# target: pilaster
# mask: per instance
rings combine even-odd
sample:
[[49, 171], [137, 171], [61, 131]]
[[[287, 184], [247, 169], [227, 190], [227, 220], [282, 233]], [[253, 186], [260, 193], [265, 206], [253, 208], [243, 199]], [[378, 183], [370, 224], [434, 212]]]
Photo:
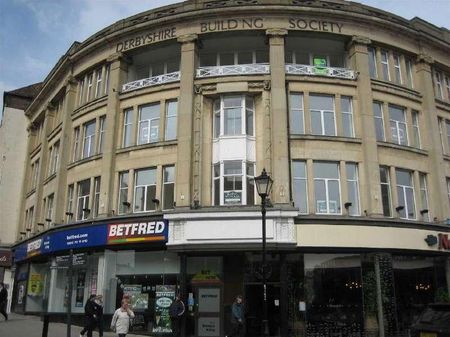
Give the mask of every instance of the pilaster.
[[113, 195], [114, 187], [114, 183], [116, 179], [115, 160], [117, 144], [117, 136], [120, 132], [116, 129], [120, 127], [120, 120], [121, 116], [119, 94], [121, 90], [121, 86], [124, 82], [127, 74], [128, 66], [128, 61], [126, 57], [120, 53], [111, 56], [107, 61], [110, 62], [110, 72], [106, 114], [103, 150], [102, 159], [102, 170], [100, 191], [99, 212], [98, 217], [104, 217], [112, 214], [112, 210], [115, 210], [115, 201], [118, 199]]
[[[366, 205], [368, 215], [383, 215], [380, 182], [377, 144], [373, 113], [373, 103], [371, 85], [371, 80], [369, 71], [368, 46], [372, 41], [368, 38], [360, 36], [354, 36], [349, 45], [349, 60], [354, 70], [358, 72], [357, 85], [357, 97], [354, 98], [358, 101], [360, 120], [361, 125], [360, 129], [365, 131], [361, 135], [364, 159], [359, 168], [364, 171], [365, 181], [360, 181], [361, 197], [361, 205]], [[365, 211], [361, 210], [362, 214]]]
[[72, 120], [71, 116], [73, 111], [75, 108], [77, 92], [77, 81], [73, 78], [69, 78], [65, 85], [65, 96], [63, 110], [61, 113], [62, 122], [62, 126], [60, 142], [60, 153], [55, 184], [56, 187], [54, 201], [54, 217], [53, 222], [57, 224], [65, 222], [65, 220], [67, 185], [67, 173], [66, 166], [70, 163], [72, 148]]
[[178, 106], [177, 137], [178, 141], [176, 171], [176, 207], [187, 207], [191, 205], [193, 201], [191, 196], [193, 188], [192, 184], [193, 176], [193, 127], [194, 105], [194, 84], [197, 54], [196, 47], [197, 34], [190, 34], [178, 37], [178, 42], [181, 43], [180, 78], [180, 94]]
[[[271, 153], [272, 159], [272, 168], [266, 168], [274, 179], [272, 197], [273, 204], [286, 204], [290, 202], [289, 187], [290, 182], [289, 171], [288, 136], [287, 126], [288, 116], [286, 90], [285, 65], [285, 43], [284, 38], [287, 34], [287, 30], [283, 29], [267, 29], [266, 34], [269, 38], [270, 54], [271, 88], [271, 123], [272, 127], [271, 131], [272, 149]], [[257, 176], [261, 173], [256, 172]]]
[[450, 209], [448, 204], [447, 187], [445, 173], [443, 169], [444, 165], [443, 157], [441, 151], [441, 145], [437, 115], [436, 111], [435, 96], [433, 88], [432, 71], [431, 66], [434, 61], [428, 54], [419, 54], [416, 61], [416, 74], [417, 84], [416, 88], [422, 95], [422, 113], [424, 117], [425, 127], [421, 129], [427, 132], [423, 137], [428, 139], [429, 148], [427, 148], [429, 156], [429, 166], [435, 168], [429, 174], [428, 180], [430, 189], [429, 194], [430, 199], [429, 204], [431, 208], [430, 213], [439, 220], [444, 220], [450, 213]]

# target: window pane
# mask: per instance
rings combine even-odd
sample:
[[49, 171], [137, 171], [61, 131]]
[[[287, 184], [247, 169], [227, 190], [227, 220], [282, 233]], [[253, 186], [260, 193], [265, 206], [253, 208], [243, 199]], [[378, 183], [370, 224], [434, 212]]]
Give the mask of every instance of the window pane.
[[220, 135], [220, 112], [218, 112], [214, 114], [214, 138], [218, 138]]
[[164, 167], [164, 183], [174, 182], [175, 180], [175, 168], [174, 166]]
[[242, 174], [242, 163], [239, 161], [226, 161], [228, 162], [224, 162], [224, 173], [225, 175], [238, 174]]
[[147, 187], [146, 206], [146, 210], [155, 210], [156, 208], [156, 204], [151, 200], [154, 199], [155, 199], [156, 193], [156, 186], [154, 185], [152, 185]]
[[156, 184], [156, 170], [154, 169], [147, 169], [145, 170], [141, 170], [137, 171], [136, 178], [136, 185], [145, 185]]
[[217, 64], [217, 54], [213, 53], [214, 54], [202, 54], [200, 57], [200, 66], [204, 67], [205, 66], [216, 66]]
[[224, 109], [224, 134], [227, 135], [236, 135], [241, 134], [241, 108], [232, 108], [228, 109]]
[[135, 196], [134, 211], [143, 211], [144, 209], [144, 204], [145, 200], [144, 193], [145, 188], [143, 187], [137, 187], [135, 190]]
[[252, 136], [254, 135], [254, 131], [253, 120], [254, 116], [253, 111], [254, 110], [246, 109], [246, 134]]
[[242, 105], [242, 97], [240, 96], [226, 96], [228, 97], [224, 97], [223, 100], [224, 108], [237, 107], [241, 107]]
[[214, 205], [220, 205], [220, 181], [219, 179], [215, 179], [214, 182]]
[[376, 57], [375, 50], [372, 48], [368, 48], [369, 66], [370, 74], [371, 78], [375, 78], [377, 77], [376, 64]]
[[412, 187], [412, 182], [411, 173], [408, 171], [398, 169], [397, 168], [396, 173], [397, 184], [400, 185]]
[[249, 179], [247, 176], [247, 205], [254, 205], [255, 203], [255, 187], [253, 178]]
[[353, 137], [353, 122], [352, 115], [350, 114], [342, 114], [343, 125], [343, 135], [346, 137]]
[[150, 105], [142, 106], [140, 108], [140, 121], [148, 120], [153, 119], [159, 118], [160, 110], [160, 105], [158, 104], [154, 104]]
[[239, 52], [238, 55], [238, 64], [252, 64], [253, 62], [253, 54], [250, 50], [250, 52]]
[[405, 208], [401, 210], [400, 209], [399, 214], [401, 218], [406, 218], [406, 202], [405, 195], [403, 187], [399, 186], [397, 186], [398, 202], [398, 206], [402, 206]]
[[312, 134], [318, 135], [322, 135], [321, 115], [320, 111], [315, 111], [311, 110], [311, 122]]
[[333, 97], [332, 96], [318, 95], [310, 95], [310, 109], [313, 110], [329, 110], [334, 111]]
[[233, 65], [235, 64], [234, 59], [234, 53], [221, 53], [220, 56], [220, 65]]
[[294, 178], [306, 178], [306, 163], [301, 161], [294, 161], [292, 165], [293, 165], [293, 174]]
[[323, 180], [315, 180], [314, 183], [314, 189], [316, 205], [316, 213], [327, 213], [327, 203], [326, 194], [325, 181]]
[[332, 163], [314, 162], [314, 178], [330, 178], [339, 179], [338, 163]]
[[267, 63], [269, 62], [269, 58], [268, 51], [266, 50], [258, 50], [260, 51], [256, 51], [256, 63]]
[[291, 117], [290, 124], [290, 130], [292, 134], [304, 134], [304, 123], [303, 100], [303, 94], [290, 94], [290, 109], [291, 107], [290, 116]]
[[333, 180], [329, 180], [328, 183], [329, 204], [329, 212], [332, 213], [340, 213], [340, 196], [339, 181]]
[[171, 140], [176, 139], [177, 133], [177, 101], [171, 101], [167, 103], [166, 122], [166, 128], [165, 139], [167, 140]]
[[302, 179], [297, 179], [299, 180], [294, 180], [294, 201], [295, 207], [298, 207], [300, 213], [307, 213], [307, 184], [306, 180]]
[[163, 193], [164, 199], [163, 209], [170, 209], [174, 208], [174, 185], [173, 183], [171, 184], [165, 184]]
[[383, 208], [383, 215], [386, 216], [391, 216], [391, 210], [390, 195], [389, 186], [384, 184], [382, 184], [381, 187], [382, 200]]
[[336, 135], [335, 128], [334, 113], [332, 112], [324, 112], [324, 127], [325, 135], [333, 136]]
[[411, 188], [406, 188], [406, 200], [408, 208], [408, 213], [407, 215], [408, 219], [415, 219], [415, 211], [414, 194], [414, 190]]
[[393, 120], [401, 122], [405, 122], [405, 118], [404, 109], [396, 106], [389, 105], [389, 108], [390, 118]]

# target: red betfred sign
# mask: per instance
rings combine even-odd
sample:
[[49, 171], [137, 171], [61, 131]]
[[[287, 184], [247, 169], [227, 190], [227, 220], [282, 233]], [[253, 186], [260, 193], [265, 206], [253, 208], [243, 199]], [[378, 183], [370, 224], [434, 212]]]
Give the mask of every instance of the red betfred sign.
[[168, 225], [167, 220], [162, 220], [158, 221], [142, 222], [118, 224], [108, 224], [108, 236], [107, 240], [108, 244], [114, 244], [137, 243], [147, 241], [158, 241], [162, 242], [167, 241]]
[[439, 249], [446, 250], [450, 250], [450, 242], [448, 236], [448, 234], [445, 234], [439, 233], [438, 236]]

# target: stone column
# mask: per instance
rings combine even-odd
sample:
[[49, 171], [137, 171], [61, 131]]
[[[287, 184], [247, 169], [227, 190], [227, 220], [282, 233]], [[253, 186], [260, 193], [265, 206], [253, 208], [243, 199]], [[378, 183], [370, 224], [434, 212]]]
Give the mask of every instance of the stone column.
[[76, 104], [77, 82], [72, 76], [65, 82], [65, 95], [63, 111], [61, 112], [62, 124], [62, 128], [60, 136], [60, 158], [57, 169], [58, 174], [55, 179], [55, 186], [56, 186], [54, 202], [54, 217], [53, 221], [57, 224], [61, 224], [65, 221], [65, 217], [67, 192], [67, 166], [71, 161], [73, 132], [71, 116]]
[[176, 171], [176, 198], [176, 207], [189, 207], [192, 202], [191, 198], [192, 188], [192, 170], [193, 118], [194, 96], [194, 84], [196, 65], [196, 46], [197, 34], [190, 34], [178, 37], [178, 42], [181, 43], [180, 77], [180, 93], [178, 105], [177, 137], [178, 141]]
[[429, 167], [433, 168], [430, 172], [428, 179], [430, 191], [429, 196], [430, 213], [439, 220], [444, 220], [450, 212], [448, 203], [447, 188], [445, 173], [443, 169], [444, 165], [440, 138], [438, 121], [437, 117], [431, 65], [434, 61], [431, 57], [425, 54], [420, 54], [417, 59], [415, 68], [417, 81], [416, 89], [422, 94], [422, 112], [424, 119], [425, 127], [421, 130], [426, 130], [427, 134], [422, 137], [428, 139], [428, 146], [427, 150], [429, 155]]
[[114, 194], [114, 184], [116, 180], [115, 163], [118, 129], [120, 126], [120, 119], [121, 115], [120, 106], [119, 93], [127, 75], [128, 65], [128, 61], [124, 55], [120, 53], [116, 53], [108, 58], [110, 65], [109, 90], [107, 101], [107, 110], [105, 122], [105, 129], [103, 142], [102, 167], [99, 207], [99, 217], [103, 217], [110, 216], [115, 208], [115, 200], [118, 200]]
[[272, 170], [267, 168], [274, 181], [273, 185], [272, 200], [273, 204], [286, 204], [290, 202], [289, 187], [290, 182], [289, 171], [288, 136], [287, 126], [288, 116], [286, 91], [285, 60], [285, 43], [284, 38], [288, 31], [284, 29], [268, 29], [265, 34], [269, 36], [270, 54], [271, 92], [271, 118], [272, 130], [271, 137], [272, 149], [271, 153], [272, 157]]
[[365, 181], [360, 181], [361, 195], [361, 205], [367, 205], [367, 213], [370, 215], [383, 215], [382, 206], [378, 158], [377, 149], [377, 144], [372, 106], [372, 101], [371, 80], [369, 70], [369, 63], [367, 46], [371, 43], [370, 39], [359, 36], [354, 36], [349, 45], [349, 60], [353, 70], [358, 71], [357, 86], [357, 95], [354, 99], [358, 100], [361, 127], [360, 129], [365, 131], [361, 133], [364, 161], [360, 165], [360, 170], [364, 170]]
[[41, 144], [40, 157], [40, 165], [38, 174], [38, 178], [36, 183], [35, 200], [35, 204], [34, 215], [36, 220], [34, 223], [34, 228], [32, 229], [32, 233], [44, 228], [40, 228], [36, 225], [39, 223], [45, 223], [45, 210], [42, 209], [43, 203], [43, 198], [47, 198], [47, 195], [43, 195], [43, 181], [47, 178], [48, 166], [48, 158], [49, 154], [48, 147], [48, 141], [47, 137], [52, 130], [53, 106], [49, 103], [45, 110], [45, 118], [43, 122], [42, 140]]

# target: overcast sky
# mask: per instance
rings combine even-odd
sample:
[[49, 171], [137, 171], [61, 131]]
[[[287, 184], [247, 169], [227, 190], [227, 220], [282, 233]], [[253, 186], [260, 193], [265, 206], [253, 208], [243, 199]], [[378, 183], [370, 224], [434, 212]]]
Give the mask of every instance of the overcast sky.
[[[67, 50], [74, 41], [82, 41], [91, 35], [116, 21], [149, 9], [178, 2], [171, 0], [0, 0], [0, 114], [3, 106], [3, 92], [25, 86], [43, 80], [58, 60]], [[450, 29], [450, 0], [361, 0], [360, 2], [410, 19], [417, 16], [438, 26]]]

